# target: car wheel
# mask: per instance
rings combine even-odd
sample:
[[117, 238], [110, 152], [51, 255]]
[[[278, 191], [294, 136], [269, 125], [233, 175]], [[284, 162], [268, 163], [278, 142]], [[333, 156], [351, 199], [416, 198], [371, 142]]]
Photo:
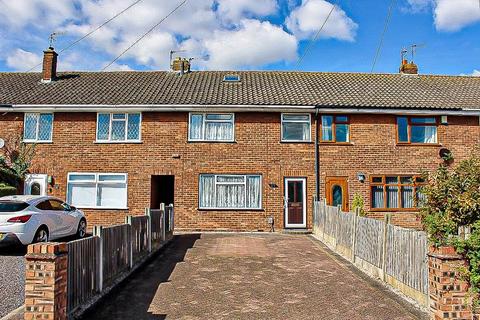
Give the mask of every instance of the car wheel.
[[38, 229], [34, 237], [33, 242], [33, 243], [37, 243], [48, 242], [48, 236], [49, 238], [48, 231], [45, 227], [42, 227]]
[[79, 223], [76, 236], [80, 239], [84, 238], [86, 236], [87, 228], [87, 223], [85, 219], [81, 219]]

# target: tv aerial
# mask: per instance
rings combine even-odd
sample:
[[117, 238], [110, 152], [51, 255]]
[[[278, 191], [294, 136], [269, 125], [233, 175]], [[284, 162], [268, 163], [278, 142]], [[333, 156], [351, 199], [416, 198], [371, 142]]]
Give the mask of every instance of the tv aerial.
[[49, 46], [50, 48], [54, 48], [54, 45], [57, 40], [58, 37], [63, 35], [66, 33], [64, 32], [54, 32], [50, 34], [49, 39]]

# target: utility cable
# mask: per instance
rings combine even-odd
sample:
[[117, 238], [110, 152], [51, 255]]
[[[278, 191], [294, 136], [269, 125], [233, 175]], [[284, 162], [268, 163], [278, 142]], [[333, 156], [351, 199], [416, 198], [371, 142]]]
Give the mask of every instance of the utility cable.
[[311, 49], [326, 25], [337, 5], [332, 3], [332, 7], [327, 16], [325, 20], [315, 35], [309, 43], [303, 54], [296, 63], [295, 70], [299, 70], [298, 69], [301, 63]]
[[[111, 18], [107, 20], [91, 31], [87, 33], [78, 39], [74, 41], [58, 52], [61, 53], [71, 48], [100, 29], [118, 17], [130, 9], [135, 6], [143, 0], [137, 0], [121, 11], [116, 14]], [[30, 72], [38, 67], [43, 64], [39, 62], [39, 64], [35, 66], [27, 71], [25, 72]]]
[[371, 73], [373, 73], [378, 60], [383, 46], [385, 36], [388, 30], [388, 27], [390, 23], [394, 7], [395, 7], [397, 0], [391, 0], [390, 4], [386, 18], [383, 31], [380, 38], [379, 44], [377, 48], [375, 56], [372, 64]]
[[142, 40], [149, 34], [153, 31], [162, 23], [179, 9], [184, 5], [186, 4], [188, 0], [184, 0], [168, 14], [139, 38], [131, 45], [127, 48], [107, 65], [101, 70], [104, 71], [110, 67], [112, 65], [126, 53]]

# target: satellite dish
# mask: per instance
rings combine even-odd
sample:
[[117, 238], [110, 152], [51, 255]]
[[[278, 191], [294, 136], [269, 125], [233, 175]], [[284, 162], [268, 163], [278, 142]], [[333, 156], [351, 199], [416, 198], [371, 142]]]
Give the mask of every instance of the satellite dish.
[[4, 140], [0, 138], [0, 149], [4, 147], [5, 145], [5, 141]]

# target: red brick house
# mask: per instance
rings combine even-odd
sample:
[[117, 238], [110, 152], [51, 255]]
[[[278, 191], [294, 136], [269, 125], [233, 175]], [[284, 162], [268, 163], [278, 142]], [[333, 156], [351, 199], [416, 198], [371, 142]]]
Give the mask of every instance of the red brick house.
[[45, 53], [43, 73], [0, 73], [0, 138], [22, 133], [24, 141], [37, 144], [37, 153], [32, 172], [25, 184], [25, 193], [47, 193], [64, 198], [87, 213], [90, 225], [121, 223], [126, 215], [143, 214], [145, 207], [157, 208], [160, 202], [175, 203], [176, 229], [203, 230], [270, 230], [269, 217], [273, 218], [276, 230], [311, 228], [313, 198], [318, 197], [347, 210], [355, 194], [362, 195], [368, 213], [381, 218], [386, 211], [394, 213], [393, 223], [414, 227], [420, 226], [415, 214], [422, 182], [420, 175], [424, 170], [433, 170], [442, 160], [438, 153], [443, 149], [451, 151], [455, 160], [464, 158], [480, 141], [480, 78], [468, 77], [386, 74], [251, 71], [233, 72], [74, 72], [56, 73], [56, 53], [48, 49]]

